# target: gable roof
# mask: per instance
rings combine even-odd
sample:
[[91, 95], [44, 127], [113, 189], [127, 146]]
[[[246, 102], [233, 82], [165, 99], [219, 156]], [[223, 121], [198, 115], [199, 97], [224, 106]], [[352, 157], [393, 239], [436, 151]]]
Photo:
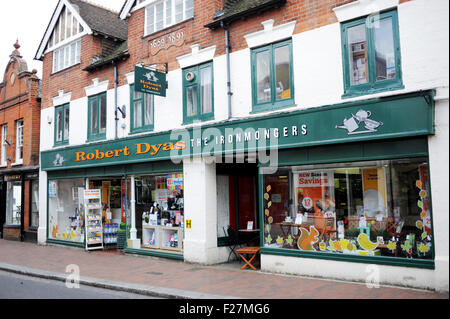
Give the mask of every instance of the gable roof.
[[35, 57], [36, 60], [42, 60], [50, 37], [62, 11], [66, 7], [83, 27], [84, 31], [80, 35], [89, 34], [99, 34], [117, 39], [118, 40], [125, 41], [128, 36], [128, 23], [120, 19], [117, 13], [110, 10], [82, 0], [59, 0], [45, 33], [42, 39]]
[[225, 0], [224, 8], [218, 12], [214, 13], [214, 21], [204, 26], [208, 28], [213, 29], [220, 27], [222, 22], [225, 24], [229, 24], [240, 19], [269, 10], [273, 8], [278, 8], [282, 6], [286, 3], [286, 0]]
[[128, 52], [128, 43], [129, 42], [125, 41], [118, 46], [110, 53], [106, 55], [99, 57], [99, 59], [91, 64], [82, 70], [91, 72], [96, 70], [104, 66], [118, 61], [125, 60], [130, 56]]
[[128, 26], [127, 22], [120, 19], [117, 13], [109, 10], [105, 8], [95, 5], [85, 1], [79, 0], [68, 0], [78, 12], [81, 17], [89, 26], [91, 30], [95, 32], [122, 40], [127, 40], [128, 34]]
[[132, 8], [135, 3], [136, 0], [126, 0], [126, 1], [123, 6], [120, 12], [119, 17], [123, 20], [127, 18], [127, 16], [130, 12]]

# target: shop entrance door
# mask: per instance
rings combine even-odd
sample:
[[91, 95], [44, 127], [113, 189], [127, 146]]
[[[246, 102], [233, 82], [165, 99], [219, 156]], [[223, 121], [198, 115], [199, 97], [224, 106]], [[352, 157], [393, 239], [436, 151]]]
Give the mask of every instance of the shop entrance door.
[[[226, 230], [229, 225], [239, 236], [245, 240], [249, 240], [253, 244], [258, 245], [259, 233], [258, 229], [260, 224], [258, 212], [258, 200], [257, 175], [258, 169], [256, 165], [247, 163], [243, 164], [217, 164], [217, 175], [223, 176], [218, 180], [223, 193], [228, 187], [228, 196], [224, 195], [219, 199], [218, 233], [220, 238], [223, 232], [226, 238], [230, 236]], [[222, 198], [230, 200], [227, 204]], [[252, 231], [246, 231], [249, 226]]]
[[257, 218], [256, 209], [255, 190], [256, 182], [254, 176], [237, 176], [237, 184], [238, 190], [237, 194], [238, 208], [238, 230], [247, 229], [248, 223], [252, 223], [254, 229], [256, 225], [256, 216]]
[[106, 177], [102, 178], [89, 178], [89, 189], [96, 189], [101, 190], [102, 218], [103, 238], [104, 247], [107, 249], [123, 249], [126, 239], [119, 232], [120, 224], [126, 222], [126, 218], [129, 206], [129, 195], [130, 187], [129, 178], [127, 181], [121, 177]]

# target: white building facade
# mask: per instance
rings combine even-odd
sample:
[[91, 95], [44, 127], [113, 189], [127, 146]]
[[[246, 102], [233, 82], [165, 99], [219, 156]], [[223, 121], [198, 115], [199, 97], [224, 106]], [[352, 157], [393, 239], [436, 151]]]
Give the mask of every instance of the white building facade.
[[[136, 112], [134, 108], [135, 64], [129, 38], [130, 58], [117, 88], [100, 75], [85, 87], [83, 97], [75, 98], [66, 90], [53, 97], [53, 105], [41, 111], [41, 159], [40, 186], [40, 205], [39, 242], [74, 243], [83, 247], [86, 234], [67, 231], [60, 234], [62, 223], [56, 232], [58, 210], [73, 209], [59, 201], [59, 188], [75, 189], [115, 187], [123, 202], [115, 207], [118, 215], [108, 219], [110, 224], [125, 222], [128, 232], [126, 251], [179, 259], [202, 264], [217, 264], [229, 261], [229, 226], [242, 233], [249, 226], [259, 238], [262, 271], [448, 291], [449, 274], [448, 183], [449, 178], [448, 81], [448, 1], [415, 0], [401, 3], [397, 0], [365, 1], [360, 0], [333, 8], [336, 22], [299, 33], [300, 16], [282, 24], [267, 11], [258, 31], [244, 34], [245, 48], [231, 51], [228, 64], [223, 41], [206, 47], [197, 42], [183, 43], [188, 50], [169, 63], [167, 97], [153, 96], [151, 131], [136, 131]], [[89, 140], [90, 98], [105, 93], [106, 97], [105, 137], [98, 141]], [[55, 147], [56, 108], [67, 103], [70, 110], [70, 133], [67, 144]], [[121, 13], [130, 26], [151, 1], [127, 1]], [[162, 210], [174, 211], [154, 225], [141, 216], [150, 211], [159, 196]], [[198, 100], [192, 98], [187, 88], [198, 79]], [[178, 235], [177, 246], [164, 246], [162, 238]], [[115, 118], [116, 106], [124, 107], [126, 117]], [[198, 4], [194, 1], [194, 21], [200, 16]], [[194, 82], [187, 80], [189, 71], [195, 75]], [[230, 35], [239, 30], [230, 23]], [[144, 67], [157, 64], [149, 58]], [[156, 186], [159, 178], [164, 178], [162, 187]], [[218, 28], [210, 23], [208, 30]]]

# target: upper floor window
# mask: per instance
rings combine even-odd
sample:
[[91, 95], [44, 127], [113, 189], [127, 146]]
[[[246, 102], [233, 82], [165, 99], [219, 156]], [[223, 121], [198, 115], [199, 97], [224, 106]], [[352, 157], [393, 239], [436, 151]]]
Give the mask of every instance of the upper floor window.
[[131, 105], [131, 132], [136, 133], [146, 131], [153, 130], [154, 126], [154, 96], [150, 94], [143, 93], [135, 91], [134, 85], [130, 85]]
[[50, 37], [48, 44], [48, 50], [67, 40], [69, 40], [84, 31], [83, 27], [66, 7], [64, 7], [55, 26], [52, 34]]
[[350, 97], [354, 96], [374, 93], [386, 90], [403, 89], [401, 71], [400, 50], [397, 11], [395, 10], [355, 20], [342, 24], [343, 61], [344, 73], [344, 97]]
[[107, 100], [106, 93], [103, 93], [89, 98], [88, 105], [88, 141], [104, 139], [106, 138], [107, 108]]
[[69, 132], [70, 110], [70, 103], [65, 105], [61, 106], [55, 108], [55, 145], [61, 145], [69, 143]]
[[57, 72], [64, 69], [74, 65], [80, 63], [81, 55], [81, 40], [77, 41], [62, 47], [53, 51], [53, 72]]
[[21, 164], [23, 161], [23, 130], [24, 124], [23, 119], [16, 121], [16, 164]]
[[7, 124], [1, 126], [1, 149], [0, 166], [6, 166], [7, 164], [7, 144], [8, 146], [7, 139]]
[[210, 62], [189, 68], [183, 70], [183, 94], [184, 124], [192, 123], [195, 120], [205, 121], [214, 119], [213, 90], [213, 65], [211, 61]]
[[276, 109], [294, 104], [293, 65], [292, 44], [292, 40], [288, 40], [253, 49], [251, 53], [252, 71], [253, 107], [253, 112], [267, 111]]
[[194, 9], [193, 0], [166, 0], [153, 3], [145, 8], [146, 16], [145, 35], [148, 35], [193, 17], [194, 15]]

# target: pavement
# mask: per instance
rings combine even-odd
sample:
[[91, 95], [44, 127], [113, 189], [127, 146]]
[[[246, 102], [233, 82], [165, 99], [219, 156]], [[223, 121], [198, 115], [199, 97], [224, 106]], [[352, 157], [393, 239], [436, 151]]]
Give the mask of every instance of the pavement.
[[[240, 262], [211, 266], [207, 266], [154, 257], [127, 254], [117, 251], [103, 251], [87, 252], [81, 248], [51, 245], [44, 246], [35, 244], [0, 240], [0, 270], [24, 275], [65, 282], [73, 276], [73, 269], [79, 269], [79, 284], [84, 285], [169, 299], [312, 299], [449, 299], [448, 293], [438, 293], [430, 291], [393, 287], [368, 288], [365, 284], [302, 277], [298, 276], [273, 274], [250, 270], [240, 270]], [[72, 268], [74, 264], [79, 268]]]

